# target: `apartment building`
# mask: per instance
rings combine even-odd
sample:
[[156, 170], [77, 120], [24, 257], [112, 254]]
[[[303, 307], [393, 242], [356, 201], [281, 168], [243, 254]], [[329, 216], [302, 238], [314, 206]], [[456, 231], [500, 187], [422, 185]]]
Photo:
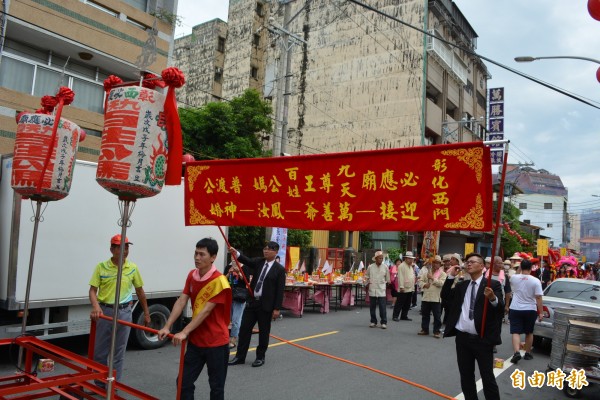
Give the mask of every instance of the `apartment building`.
[[205, 23], [194, 26], [191, 34], [175, 39], [173, 58], [173, 63], [186, 75], [186, 85], [178, 90], [178, 101], [182, 106], [197, 107], [213, 101], [219, 101], [223, 98], [222, 93], [225, 53], [226, 41], [228, 30], [227, 23], [219, 19], [215, 19]]
[[0, 155], [13, 152], [16, 127], [15, 116], [19, 111], [40, 109], [40, 98], [45, 95], [55, 95], [59, 86], [69, 86], [75, 93], [75, 101], [64, 109], [62, 116], [77, 124], [87, 132], [87, 138], [80, 146], [78, 158], [95, 162], [99, 156], [100, 138], [103, 127], [104, 79], [110, 75], [117, 75], [125, 81], [139, 81], [140, 69], [158, 74], [167, 66], [172, 50], [176, 0], [13, 0], [0, 2], [3, 39], [0, 49]]
[[569, 240], [567, 204], [568, 204], [568, 190], [563, 184], [559, 176], [555, 175], [544, 169], [537, 170], [526, 166], [509, 166], [507, 169], [506, 180], [519, 188], [522, 192], [510, 197], [510, 202], [522, 212], [520, 220], [525, 223], [540, 227], [540, 234], [549, 238], [549, 246], [554, 247], [566, 247]]

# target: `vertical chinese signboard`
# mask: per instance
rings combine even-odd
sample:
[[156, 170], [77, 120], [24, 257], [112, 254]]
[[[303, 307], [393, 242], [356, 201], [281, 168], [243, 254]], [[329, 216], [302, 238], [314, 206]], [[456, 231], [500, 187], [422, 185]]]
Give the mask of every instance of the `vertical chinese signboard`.
[[[487, 141], [504, 140], [504, 88], [492, 88], [488, 90], [488, 128]], [[504, 157], [503, 144], [490, 144], [491, 152], [491, 164], [502, 164]]]
[[372, 151], [289, 157], [202, 161], [185, 164], [185, 225], [266, 226], [275, 226], [295, 229], [388, 231], [401, 230], [419, 231], [452, 230], [487, 231], [491, 229], [492, 210], [490, 150], [481, 142]]

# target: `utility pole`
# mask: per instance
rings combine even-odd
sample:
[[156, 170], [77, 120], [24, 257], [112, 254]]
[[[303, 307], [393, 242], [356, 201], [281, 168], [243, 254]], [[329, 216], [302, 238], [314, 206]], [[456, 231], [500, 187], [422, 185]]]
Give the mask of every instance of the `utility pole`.
[[276, 118], [275, 134], [273, 140], [273, 146], [272, 157], [279, 157], [283, 152], [282, 143], [285, 142], [284, 133], [287, 122], [287, 107], [284, 107], [284, 86], [287, 86], [287, 74], [288, 54], [291, 53], [291, 47], [289, 44], [289, 35], [287, 31], [290, 20], [291, 8], [290, 1], [282, 0], [286, 1], [284, 8], [284, 17], [280, 49], [279, 62], [277, 75]]
[[295, 44], [306, 43], [306, 41], [289, 31], [289, 25], [304, 9], [312, 0], [307, 0], [305, 4], [295, 15], [291, 16], [291, 2], [296, 0], [279, 0], [284, 6], [284, 19], [282, 27], [276, 26], [271, 18], [269, 22], [271, 28], [281, 34], [281, 43], [278, 70], [276, 79], [277, 81], [275, 134], [273, 140], [273, 157], [277, 157], [283, 155], [287, 149], [287, 136], [288, 114], [290, 90], [291, 65], [292, 57], [292, 49]]

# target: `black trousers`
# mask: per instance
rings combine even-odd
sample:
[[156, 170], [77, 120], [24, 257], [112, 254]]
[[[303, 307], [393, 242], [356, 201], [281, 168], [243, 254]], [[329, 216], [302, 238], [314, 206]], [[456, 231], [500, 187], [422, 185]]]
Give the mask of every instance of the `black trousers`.
[[428, 333], [429, 332], [430, 318], [430, 314], [433, 314], [434, 323], [433, 324], [433, 333], [440, 333], [441, 325], [441, 303], [437, 302], [432, 302], [422, 301], [421, 305], [422, 315], [422, 322], [421, 326], [422, 330]]
[[256, 352], [256, 359], [264, 360], [267, 349], [268, 348], [272, 317], [272, 312], [263, 311], [260, 301], [251, 300], [247, 303], [242, 317], [237, 348], [236, 357], [244, 361], [249, 348], [254, 325], [258, 322], [259, 332], [259, 343]]
[[484, 395], [486, 400], [500, 400], [499, 389], [494, 375], [493, 366], [493, 345], [483, 342], [479, 336], [465, 333], [457, 331], [456, 340], [456, 344], [457, 362], [460, 374], [461, 386], [465, 400], [478, 400], [475, 377], [475, 361], [478, 364], [483, 386]]
[[208, 375], [208, 379], [210, 387], [210, 400], [224, 400], [224, 390], [228, 366], [229, 348], [228, 344], [219, 347], [209, 348], [200, 348], [188, 342], [184, 360], [184, 365], [182, 379], [181, 400], [194, 400], [195, 383], [206, 364]]
[[397, 300], [394, 306], [393, 313], [393, 318], [398, 318], [400, 315], [400, 318], [408, 318], [408, 312], [411, 306], [412, 292], [398, 292]]

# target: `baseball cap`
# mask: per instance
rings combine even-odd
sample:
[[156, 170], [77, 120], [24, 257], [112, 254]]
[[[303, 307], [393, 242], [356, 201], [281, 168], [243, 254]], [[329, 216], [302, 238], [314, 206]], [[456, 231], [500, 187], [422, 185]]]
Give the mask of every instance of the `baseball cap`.
[[[120, 245], [122, 240], [120, 234], [117, 234], [112, 237], [110, 241], [111, 245]], [[130, 242], [126, 236], [125, 241], [125, 243], [129, 245], [130, 244], [134, 244]]]

